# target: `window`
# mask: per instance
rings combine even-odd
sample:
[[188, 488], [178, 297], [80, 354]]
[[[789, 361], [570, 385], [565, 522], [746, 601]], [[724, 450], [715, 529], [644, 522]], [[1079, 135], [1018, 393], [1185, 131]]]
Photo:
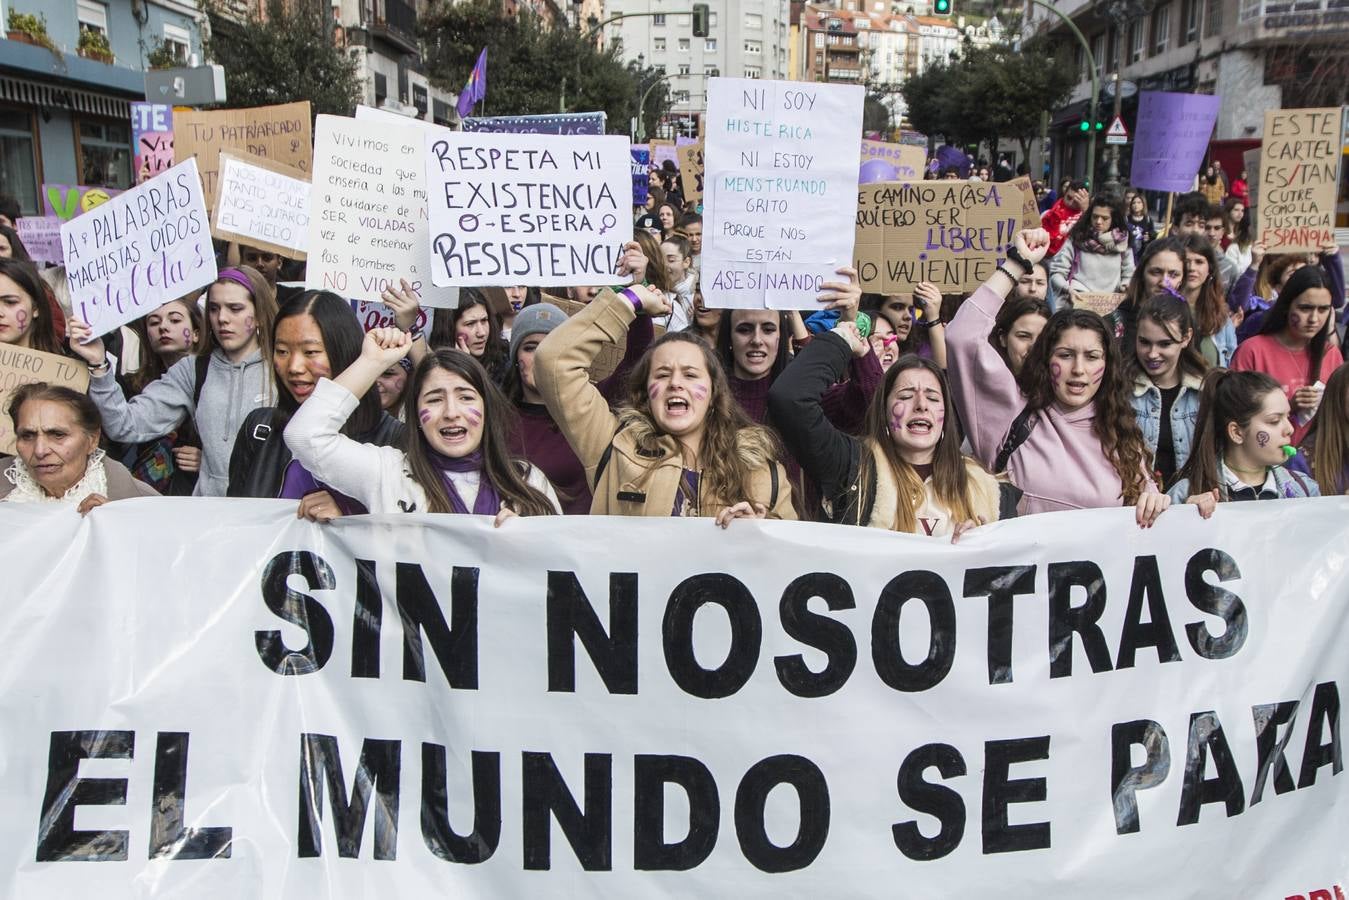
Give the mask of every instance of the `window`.
[[654, 52], [665, 52], [666, 48], [666, 39], [663, 37], [655, 37], [653, 40], [653, 48]]
[[714, 28], [717, 26], [718, 17], [716, 11], [709, 12], [709, 27]]
[[817, 32], [815, 35], [815, 46], [818, 48], [823, 48], [825, 45], [825, 35], [821, 32]]
[[39, 211], [39, 196], [36, 161], [37, 157], [34, 137], [35, 125], [32, 114], [21, 110], [0, 108], [0, 194], [17, 198], [25, 215], [36, 215]]
[[1151, 21], [1151, 34], [1152, 50], [1150, 55], [1155, 56], [1166, 52], [1169, 47], [1169, 32], [1170, 28], [1169, 17], [1169, 4], [1158, 7], [1153, 11]]
[[762, 42], [748, 40], [744, 42], [744, 53], [747, 55], [762, 55]]
[[131, 162], [130, 153], [131, 139], [129, 123], [80, 120], [79, 125], [79, 152], [81, 184], [127, 189], [131, 187]]
[[1181, 18], [1182, 26], [1177, 46], [1183, 46], [1197, 40], [1199, 36], [1200, 24], [1201, 0], [1182, 0], [1181, 11]]
[[652, 65], [652, 69], [656, 74], [663, 75], [666, 73], [666, 68], [664, 64], [660, 64]]
[[1134, 63], [1139, 62], [1144, 56], [1144, 25], [1141, 17], [1131, 22], [1129, 33], [1129, 62]]
[[1262, 15], [1263, 11], [1263, 0], [1241, 0], [1240, 6], [1239, 17], [1239, 22], [1245, 22]]
[[719, 77], [720, 73], [718, 67], [707, 67], [705, 70], [705, 77]]
[[717, 39], [708, 37], [704, 40], [704, 52], [715, 52], [717, 49]]
[[657, 14], [652, 17], [653, 27], [664, 27], [666, 23], [666, 18], [665, 14]]
[[691, 74], [691, 68], [689, 64], [682, 64], [678, 66], [678, 74], [681, 76], [687, 76]]
[[108, 34], [107, 11], [107, 5], [93, 0], [77, 0], [77, 18], [80, 32], [89, 31], [96, 31], [104, 35]]
[[188, 64], [191, 50], [190, 35], [187, 29], [166, 22], [163, 26], [163, 38], [166, 48], [170, 50], [178, 63], [184, 67]]
[[760, 79], [762, 72], [761, 67], [751, 66], [746, 66], [744, 70], [744, 78]]
[[682, 53], [686, 53], [690, 51], [691, 43], [689, 38], [678, 38], [678, 50]]
[[746, 13], [744, 17], [744, 28], [761, 29], [763, 25], [763, 18], [761, 14], [753, 13]]
[[1106, 60], [1104, 64], [1109, 72], [1118, 72], [1122, 66], [1120, 54], [1120, 36], [1117, 28], [1111, 27], [1108, 32], [1107, 43]]
[[1219, 34], [1222, 24], [1222, 0], [1208, 0], [1205, 12], [1205, 22], [1204, 33], [1206, 37], [1213, 37]]
[[1106, 39], [1106, 34], [1102, 32], [1092, 36], [1091, 43], [1092, 56], [1095, 64], [1096, 74], [1098, 79], [1102, 77], [1103, 71], [1105, 65]]

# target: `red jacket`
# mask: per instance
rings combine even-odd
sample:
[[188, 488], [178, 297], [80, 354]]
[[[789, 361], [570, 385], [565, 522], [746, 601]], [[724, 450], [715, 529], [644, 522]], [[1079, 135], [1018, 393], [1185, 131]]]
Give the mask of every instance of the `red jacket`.
[[1050, 242], [1046, 256], [1046, 260], [1058, 253], [1067, 238], [1069, 232], [1078, 219], [1082, 215], [1082, 211], [1067, 206], [1063, 199], [1059, 199], [1042, 216], [1042, 226], [1049, 234]]

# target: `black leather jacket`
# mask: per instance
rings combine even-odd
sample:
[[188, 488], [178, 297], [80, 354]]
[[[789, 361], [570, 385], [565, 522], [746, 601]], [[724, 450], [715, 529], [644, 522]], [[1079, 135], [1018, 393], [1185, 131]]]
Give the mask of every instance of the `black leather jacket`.
[[[275, 407], [261, 407], [249, 413], [236, 436], [229, 467], [228, 497], [261, 498], [275, 498], [279, 496], [286, 468], [293, 458], [284, 440], [285, 422], [276, 422], [278, 411]], [[386, 413], [382, 413], [379, 421], [369, 433], [351, 436], [357, 442], [383, 446], [403, 447], [405, 425]]]

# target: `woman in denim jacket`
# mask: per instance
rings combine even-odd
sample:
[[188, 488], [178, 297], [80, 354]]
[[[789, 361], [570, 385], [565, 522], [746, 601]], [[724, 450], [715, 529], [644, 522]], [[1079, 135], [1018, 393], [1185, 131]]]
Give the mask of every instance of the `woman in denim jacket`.
[[1133, 387], [1131, 402], [1148, 450], [1153, 454], [1153, 468], [1158, 485], [1168, 485], [1189, 458], [1198, 411], [1202, 380], [1209, 366], [1195, 345], [1195, 323], [1191, 306], [1180, 295], [1163, 293], [1151, 297], [1139, 307], [1136, 325], [1134, 352], [1125, 357], [1127, 376]]

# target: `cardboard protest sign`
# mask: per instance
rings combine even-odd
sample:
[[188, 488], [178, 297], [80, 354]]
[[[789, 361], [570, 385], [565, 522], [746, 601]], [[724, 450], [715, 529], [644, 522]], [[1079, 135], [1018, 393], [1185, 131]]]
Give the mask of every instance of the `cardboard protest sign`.
[[1032, 181], [1028, 176], [1019, 176], [1005, 183], [1012, 185], [1022, 193], [1022, 204], [1021, 229], [1033, 229], [1041, 227], [1042, 219]]
[[1208, 146], [1222, 98], [1212, 95], [1142, 91], [1139, 96], [1130, 181], [1135, 187], [1168, 192], [1185, 192], [1191, 190]]
[[864, 184], [885, 181], [916, 180], [922, 178], [926, 154], [925, 147], [889, 143], [863, 139], [861, 143], [861, 157], [859, 173], [859, 183]]
[[294, 103], [260, 107], [209, 111], [175, 109], [173, 117], [175, 158], [180, 161], [195, 156], [204, 185], [207, 209], [214, 209], [219, 171], [219, 151], [230, 150], [307, 172], [311, 170], [312, 148], [311, 107], [308, 100]]
[[[382, 303], [359, 300], [351, 300], [351, 305], [364, 331], [369, 331], [375, 328], [393, 327], [397, 325], [394, 312], [390, 307]], [[416, 322], [418, 328], [425, 330], [430, 327], [428, 308], [424, 306], [419, 310]]]
[[0, 502], [9, 612], [0, 623], [0, 731], [4, 736], [0, 864], [12, 900], [421, 900], [425, 898], [837, 900], [900, 897], [910, 900], [1342, 900], [1347, 877], [1343, 694], [1349, 681], [1349, 569], [1342, 561], [1349, 497], [1224, 504], [1209, 521], [1178, 505], [1141, 530], [1130, 508], [1076, 510], [992, 522], [960, 540], [811, 522], [737, 520], [730, 536], [703, 517], [536, 516], [495, 529], [488, 515], [351, 515], [332, 527], [297, 519], [294, 500], [166, 498], [108, 503], [87, 517]]
[[218, 272], [200, 180], [194, 159], [189, 159], [62, 226], [61, 237], [74, 317], [89, 324], [95, 336], [147, 314], [162, 304], [213, 282]]
[[662, 140], [652, 140], [650, 146], [652, 168], [659, 169], [663, 168], [665, 162], [669, 161], [678, 166], [678, 158], [677, 147], [672, 141]]
[[458, 291], [437, 288], [431, 284], [426, 192], [423, 177], [423, 134], [441, 129], [412, 119], [398, 124], [357, 108], [357, 118], [318, 116], [311, 190], [306, 287], [333, 291], [349, 299], [378, 302], [388, 285], [406, 279], [420, 293], [422, 306], [442, 308], [457, 307]]
[[624, 243], [632, 239], [630, 152], [626, 137], [444, 132], [424, 135], [426, 184], [428, 192], [433, 283], [442, 286], [491, 286], [608, 285], [626, 280], [614, 276]]
[[863, 87], [853, 85], [712, 78], [709, 82], [708, 127], [705, 148], [704, 240], [700, 275], [704, 300], [709, 306], [739, 308], [818, 308], [817, 296], [824, 282], [839, 280], [835, 270], [852, 260], [858, 177], [857, 144], [862, 122]]
[[214, 213], [213, 232], [217, 238], [238, 242], [296, 259], [305, 259], [309, 230], [310, 184], [307, 173], [254, 157], [244, 158], [222, 151], [220, 157], [219, 192]]
[[8, 413], [11, 395], [23, 384], [42, 382], [67, 387], [81, 393], [86, 393], [90, 379], [87, 365], [82, 361], [63, 356], [30, 349], [13, 344], [0, 344], [0, 454], [11, 455], [16, 452], [13, 422]]
[[683, 195], [686, 201], [701, 202], [704, 192], [704, 145], [699, 142], [677, 147]]
[[161, 173], [174, 165], [173, 108], [170, 104], [132, 102], [131, 110], [133, 153], [133, 169], [137, 183], [141, 183]]
[[463, 131], [489, 133], [528, 133], [570, 135], [605, 135], [607, 114], [603, 112], [585, 112], [560, 114], [487, 117], [467, 117], [462, 120]]
[[1102, 316], [1106, 316], [1112, 312], [1123, 302], [1124, 294], [1116, 292], [1072, 292], [1070, 297], [1062, 297], [1063, 301], [1074, 308], [1090, 310]]
[[1259, 183], [1262, 193], [1259, 218], [1258, 240], [1264, 242], [1269, 253], [1319, 252], [1326, 247], [1336, 245], [1334, 230], [1342, 148], [1341, 137], [1343, 108], [1266, 110], [1261, 150]]
[[932, 282], [946, 294], [973, 290], [987, 280], [1004, 260], [1014, 234], [1022, 226], [1023, 194], [1010, 184], [974, 181], [922, 181], [886, 183], [860, 186], [856, 220], [856, 264], [863, 291], [888, 294], [909, 292], [918, 282]]
[[54, 215], [33, 217], [21, 217], [15, 224], [15, 228], [29, 256], [33, 261], [60, 264], [63, 260], [60, 238], [61, 219]]
[[630, 147], [633, 207], [644, 207], [647, 202], [649, 194], [650, 162], [650, 153], [649, 148], [641, 147]]
[[49, 183], [44, 183], [42, 187], [44, 215], [55, 215], [63, 222], [68, 221], [104, 203], [123, 192], [119, 189], [97, 186], [72, 185]]

